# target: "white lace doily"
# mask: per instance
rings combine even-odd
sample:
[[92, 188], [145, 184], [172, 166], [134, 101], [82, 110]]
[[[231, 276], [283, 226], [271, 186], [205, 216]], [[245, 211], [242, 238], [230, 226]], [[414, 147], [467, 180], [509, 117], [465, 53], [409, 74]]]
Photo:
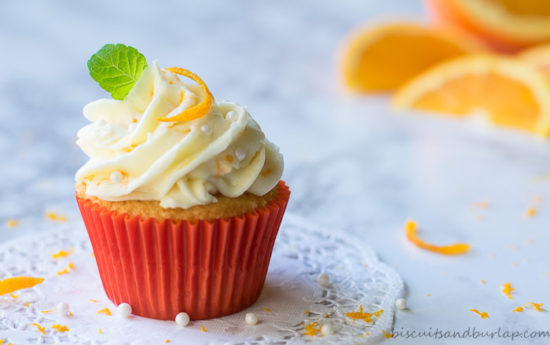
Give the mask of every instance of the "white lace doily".
[[[326, 231], [313, 226], [305, 220], [287, 213], [278, 236], [264, 290], [258, 301], [247, 310], [219, 319], [191, 322], [189, 326], [181, 328], [171, 321], [161, 321], [132, 316], [126, 320], [117, 316], [113, 305], [104, 294], [89, 242], [82, 224], [64, 224], [61, 229], [32, 237], [17, 239], [0, 247], [1, 278], [25, 275], [45, 278], [45, 282], [33, 288], [16, 292], [17, 298], [6, 295], [0, 297], [0, 339], [17, 344], [163, 344], [168, 340], [175, 344], [293, 344], [315, 343], [334, 344], [372, 344], [384, 338], [382, 331], [391, 332], [394, 316], [394, 302], [402, 294], [403, 283], [395, 271], [379, 261], [371, 248], [356, 239], [338, 235], [338, 230]], [[316, 321], [320, 324], [330, 322], [334, 330], [333, 336], [305, 335], [304, 327]], [[359, 310], [361, 304], [366, 313], [384, 309], [383, 313], [371, 323], [350, 319], [345, 313]], [[42, 312], [54, 310], [59, 302], [69, 303], [72, 316], [64, 317], [55, 312]], [[258, 314], [259, 323], [252, 327], [243, 322], [247, 311]], [[53, 260], [51, 255], [57, 251], [74, 248], [74, 253], [68, 257]], [[327, 273], [332, 281], [328, 287], [321, 286], [316, 279], [321, 272]], [[74, 263], [74, 270], [61, 276], [56, 273], [67, 267], [69, 262]], [[65, 325], [70, 330], [62, 333], [50, 327], [55, 324]], [[103, 308], [109, 308], [113, 315], [97, 314]], [[32, 322], [44, 327], [45, 335], [41, 334]]]

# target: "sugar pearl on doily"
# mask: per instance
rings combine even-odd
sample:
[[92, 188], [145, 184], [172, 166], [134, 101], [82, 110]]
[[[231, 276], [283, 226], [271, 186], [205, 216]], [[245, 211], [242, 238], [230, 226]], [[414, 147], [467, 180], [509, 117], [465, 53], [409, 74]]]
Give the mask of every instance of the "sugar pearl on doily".
[[321, 332], [323, 335], [324, 336], [329, 336], [333, 334], [334, 332], [333, 328], [331, 323], [324, 323], [321, 328]]
[[111, 173], [110, 178], [111, 182], [116, 183], [120, 183], [122, 180], [122, 176], [121, 172], [117, 171], [115, 171]]
[[212, 133], [210, 132], [212, 131], [211, 127], [207, 124], [201, 126], [201, 131], [206, 134]]
[[245, 317], [245, 322], [249, 325], [256, 325], [258, 322], [258, 318], [256, 314], [254, 313], [247, 313]]
[[177, 314], [175, 320], [176, 324], [181, 327], [184, 327], [188, 325], [190, 321], [190, 318], [188, 314], [184, 312], [181, 312]]
[[230, 120], [234, 120], [236, 116], [237, 115], [235, 111], [229, 111], [228, 113], [227, 111], [226, 118]]
[[407, 307], [407, 300], [403, 298], [400, 298], [396, 300], [395, 304], [397, 308], [401, 310], [405, 310]]
[[324, 287], [326, 287], [330, 285], [330, 279], [329, 275], [325, 273], [321, 273], [318, 277], [317, 280], [320, 285]]
[[125, 318], [129, 317], [132, 312], [132, 310], [131, 306], [127, 303], [122, 303], [118, 305], [116, 309], [116, 312], [119, 317]]
[[68, 304], [64, 302], [60, 302], [56, 307], [56, 310], [60, 315], [65, 316], [69, 316], [70, 314], [70, 309]]

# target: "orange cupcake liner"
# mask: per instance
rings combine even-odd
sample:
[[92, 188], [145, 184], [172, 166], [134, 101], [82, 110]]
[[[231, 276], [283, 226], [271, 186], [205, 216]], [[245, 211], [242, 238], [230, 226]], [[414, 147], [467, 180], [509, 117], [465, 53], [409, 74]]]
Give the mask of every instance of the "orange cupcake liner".
[[112, 211], [77, 196], [77, 202], [91, 241], [103, 286], [108, 297], [114, 304], [127, 303], [131, 305], [133, 314], [158, 319], [174, 319], [179, 312], [187, 312], [191, 319], [210, 319], [238, 312], [254, 303], [262, 292], [274, 244], [290, 194], [289, 187], [282, 181], [278, 181], [279, 192], [276, 198], [264, 207], [240, 216], [192, 223], [187, 221], [174, 222], [168, 219], [160, 221], [153, 218], [143, 219]]

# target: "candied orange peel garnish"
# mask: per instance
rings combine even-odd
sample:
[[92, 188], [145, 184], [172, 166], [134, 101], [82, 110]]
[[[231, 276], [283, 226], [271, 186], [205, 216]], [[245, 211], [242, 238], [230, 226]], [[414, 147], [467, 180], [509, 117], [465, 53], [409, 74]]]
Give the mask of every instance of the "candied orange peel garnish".
[[516, 289], [512, 288], [510, 281], [509, 283], [501, 284], [502, 289], [502, 293], [508, 297], [509, 299], [513, 299], [513, 296], [510, 294]]
[[107, 308], [105, 308], [100, 310], [96, 313], [100, 314], [104, 314], [108, 316], [112, 316], [112, 315], [111, 311]]
[[205, 94], [204, 98], [197, 104], [191, 107], [186, 109], [181, 113], [175, 116], [167, 118], [165, 117], [158, 118], [157, 120], [163, 122], [171, 122], [188, 121], [196, 119], [201, 117], [205, 115], [209, 112], [213, 102], [213, 97], [207, 86], [202, 79], [192, 72], [188, 70], [182, 68], [176, 67], [165, 68], [167, 71], [190, 78], [198, 84]]
[[470, 246], [469, 244], [459, 243], [454, 244], [445, 246], [439, 246], [428, 243], [423, 241], [418, 237], [417, 232], [417, 226], [415, 222], [411, 220], [408, 220], [405, 225], [406, 236], [409, 241], [418, 247], [426, 250], [445, 255], [458, 255], [463, 254], [469, 251]]
[[65, 332], [69, 331], [68, 327], [64, 325], [59, 324], [55, 324], [51, 326], [51, 328], [57, 330], [59, 332]]
[[471, 309], [469, 310], [479, 315], [481, 319], [485, 319], [489, 318], [489, 314], [486, 312], [480, 312], [479, 310], [475, 309]]
[[305, 330], [305, 334], [309, 336], [314, 336], [321, 332], [321, 326], [316, 321], [309, 324], [305, 325], [304, 330]]
[[74, 250], [75, 249], [71, 249], [67, 251], [63, 250], [61, 250], [51, 255], [52, 258], [54, 259], [63, 258], [68, 256], [72, 254], [73, 254]]
[[43, 282], [45, 278], [41, 278], [29, 277], [22, 276], [18, 277], [7, 278], [0, 281], [0, 295], [11, 293], [19, 290], [33, 287]]

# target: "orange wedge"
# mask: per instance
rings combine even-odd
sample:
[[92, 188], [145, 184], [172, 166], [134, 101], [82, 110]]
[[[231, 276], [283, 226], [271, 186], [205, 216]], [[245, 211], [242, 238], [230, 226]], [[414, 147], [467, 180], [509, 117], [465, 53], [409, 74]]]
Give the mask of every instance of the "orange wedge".
[[546, 136], [550, 135], [550, 90], [543, 75], [539, 71], [518, 59], [489, 55], [475, 55], [458, 58], [438, 65], [415, 78], [397, 92], [394, 97], [393, 102], [394, 107], [398, 109], [413, 109], [463, 117], [480, 113], [488, 117], [491, 122], [497, 125], [533, 132]]
[[382, 26], [360, 30], [351, 35], [343, 50], [342, 63], [342, 73], [345, 84], [352, 90], [359, 92], [380, 92], [394, 90], [411, 78], [428, 68], [442, 61], [483, 49], [480, 45], [450, 32], [431, 29], [414, 23], [391, 23]]
[[542, 44], [544, 45], [535, 46], [522, 51], [518, 55], [518, 57], [541, 71], [546, 77], [550, 78], [550, 44]]
[[494, 47], [504, 51], [515, 51], [524, 47], [550, 40], [550, 1], [546, 0], [425, 0], [426, 6], [436, 21], [444, 26], [462, 30], [481, 38]]

